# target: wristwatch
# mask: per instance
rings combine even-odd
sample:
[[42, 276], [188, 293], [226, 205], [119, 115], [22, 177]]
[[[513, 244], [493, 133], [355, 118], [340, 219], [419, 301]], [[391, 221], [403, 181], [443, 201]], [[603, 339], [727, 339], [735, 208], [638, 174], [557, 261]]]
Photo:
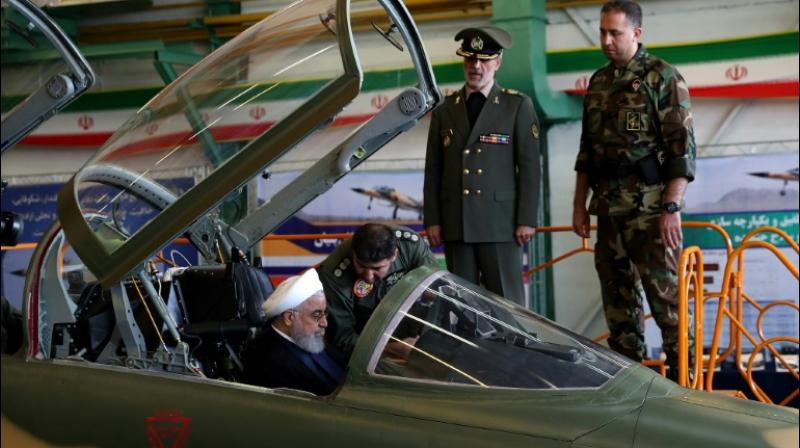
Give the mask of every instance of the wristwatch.
[[668, 213], [672, 214], [677, 212], [681, 210], [681, 208], [679, 204], [675, 202], [668, 202], [663, 204], [662, 205], [662, 210], [667, 212]]

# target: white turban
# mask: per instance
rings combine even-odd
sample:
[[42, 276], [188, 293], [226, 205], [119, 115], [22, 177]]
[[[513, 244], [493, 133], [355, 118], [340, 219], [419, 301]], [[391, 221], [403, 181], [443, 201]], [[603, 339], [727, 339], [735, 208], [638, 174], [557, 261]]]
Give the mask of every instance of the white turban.
[[288, 310], [293, 309], [304, 302], [316, 293], [323, 289], [323, 287], [316, 270], [312, 268], [299, 275], [293, 276], [283, 281], [262, 305], [262, 307], [268, 320]]

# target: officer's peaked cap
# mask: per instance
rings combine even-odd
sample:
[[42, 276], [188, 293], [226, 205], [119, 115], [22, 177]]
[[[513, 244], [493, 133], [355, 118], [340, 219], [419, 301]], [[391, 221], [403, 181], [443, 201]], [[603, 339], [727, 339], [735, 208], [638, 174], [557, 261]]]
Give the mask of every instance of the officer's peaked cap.
[[484, 60], [493, 59], [499, 56], [504, 48], [511, 48], [512, 44], [512, 38], [507, 32], [497, 27], [489, 26], [464, 28], [455, 35], [455, 41], [463, 40], [461, 46], [456, 53], [460, 56], [470, 58], [475, 58]]

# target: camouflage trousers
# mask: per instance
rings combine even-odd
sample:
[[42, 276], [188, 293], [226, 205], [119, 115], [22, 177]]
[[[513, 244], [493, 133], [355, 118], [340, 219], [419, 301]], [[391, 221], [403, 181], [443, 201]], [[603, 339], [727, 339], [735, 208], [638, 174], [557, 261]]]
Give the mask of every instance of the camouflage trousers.
[[653, 316], [662, 334], [664, 351], [673, 374], [677, 371], [678, 357], [678, 322], [677, 267], [680, 251], [667, 248], [660, 237], [659, 223], [660, 213], [617, 216], [598, 216], [598, 239], [595, 249], [595, 263], [601, 284], [603, 305], [606, 319], [610, 332], [608, 343], [612, 349], [636, 361], [642, 361], [646, 356], [646, 347], [644, 337], [644, 318], [642, 296], [646, 297]]

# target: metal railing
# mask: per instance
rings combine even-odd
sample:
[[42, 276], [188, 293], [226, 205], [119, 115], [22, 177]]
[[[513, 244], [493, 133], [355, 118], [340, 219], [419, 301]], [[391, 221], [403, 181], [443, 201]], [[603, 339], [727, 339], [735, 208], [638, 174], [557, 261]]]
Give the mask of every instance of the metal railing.
[[[679, 377], [681, 385], [709, 391], [713, 391], [713, 378], [716, 367], [733, 354], [736, 368], [749, 387], [754, 396], [761, 402], [775, 403], [757, 383], [753, 377], [754, 362], [758, 354], [766, 347], [772, 355], [796, 380], [800, 380], [797, 366], [792, 366], [773, 345], [778, 342], [800, 344], [799, 338], [788, 336], [777, 336], [766, 339], [763, 329], [763, 322], [766, 312], [775, 307], [784, 306], [794, 309], [800, 313], [800, 309], [796, 303], [786, 300], [775, 300], [764, 307], [746, 293], [743, 288], [745, 251], [756, 248], [768, 250], [783, 264], [794, 278], [798, 280], [798, 269], [775, 245], [762, 241], [752, 240], [756, 235], [769, 232], [774, 233], [782, 237], [797, 254], [798, 246], [788, 234], [775, 227], [760, 227], [748, 233], [737, 248], [728, 252], [721, 290], [716, 292], [702, 291], [702, 282], [695, 282], [694, 299], [696, 303], [700, 296], [703, 304], [710, 299], [719, 299], [711, 346], [709, 350], [707, 363], [695, 362], [696, 377], [690, 386], [688, 382], [688, 351], [681, 354], [681, 359]], [[679, 320], [688, 321], [687, 313], [689, 297], [688, 278], [696, 276], [696, 272], [692, 272], [691, 261], [682, 259], [681, 272], [685, 288], [679, 290]], [[753, 306], [758, 312], [756, 327], [757, 339], [743, 323], [744, 305]], [[726, 317], [730, 323], [728, 348], [720, 354], [719, 350], [722, 336], [722, 327]], [[743, 335], [754, 346], [744, 367], [743, 362]], [[800, 389], [796, 389], [777, 404], [786, 405], [800, 394]], [[703, 353], [700, 349], [694, 357], [698, 360], [702, 359]], [[701, 381], [705, 370], [705, 382]], [[702, 336], [702, 325], [699, 334]]]
[[[722, 288], [718, 291], [706, 291], [704, 281], [703, 251], [697, 246], [685, 248], [680, 255], [678, 276], [679, 348], [678, 381], [682, 386], [700, 390], [713, 391], [714, 370], [733, 355], [738, 370], [756, 398], [761, 402], [774, 403], [753, 378], [753, 368], [756, 355], [766, 348], [773, 356], [795, 379], [800, 380], [797, 367], [791, 365], [773, 345], [779, 342], [798, 343], [798, 338], [788, 336], [764, 337], [763, 324], [766, 313], [772, 308], [784, 306], [800, 312], [797, 303], [787, 300], [775, 300], [763, 306], [743, 291], [744, 261], [744, 251], [756, 248], [766, 249], [773, 253], [794, 277], [798, 279], [798, 268], [773, 244], [752, 240], [757, 235], [770, 232], [782, 237], [794, 251], [798, 253], [798, 245], [787, 233], [775, 227], [761, 227], [753, 230], [744, 237], [740, 246], [735, 249], [728, 234], [723, 227], [713, 223], [688, 221], [682, 224], [683, 228], [707, 229], [718, 233], [724, 243], [727, 257]], [[523, 275], [527, 276], [547, 268], [576, 255], [586, 252], [594, 253], [586, 238], [581, 238], [580, 245], [546, 262], [528, 269]], [[704, 334], [705, 305], [714, 298], [719, 301], [712, 336], [712, 346], [706, 355], [703, 348]], [[756, 326], [757, 340], [743, 323], [744, 304], [754, 307], [758, 312]], [[663, 359], [643, 360], [644, 365], [658, 368], [662, 376], [667, 372]], [[694, 375], [690, 376], [689, 322], [697, 349], [690, 368]], [[572, 232], [572, 227], [566, 226], [539, 227], [536, 232]], [[726, 347], [720, 352], [725, 317], [729, 319], [729, 336]], [[745, 367], [743, 361], [743, 335], [753, 346]], [[796, 389], [777, 403], [785, 406], [800, 394], [800, 389]], [[606, 333], [595, 338], [594, 342], [602, 342], [610, 336]], [[743, 398], [747, 398], [741, 391], [733, 391], [732, 395]], [[689, 309], [693, 304], [693, 319], [690, 319]], [[647, 314], [644, 319], [650, 319], [653, 315]], [[591, 230], [596, 230], [596, 226], [591, 226]]]

